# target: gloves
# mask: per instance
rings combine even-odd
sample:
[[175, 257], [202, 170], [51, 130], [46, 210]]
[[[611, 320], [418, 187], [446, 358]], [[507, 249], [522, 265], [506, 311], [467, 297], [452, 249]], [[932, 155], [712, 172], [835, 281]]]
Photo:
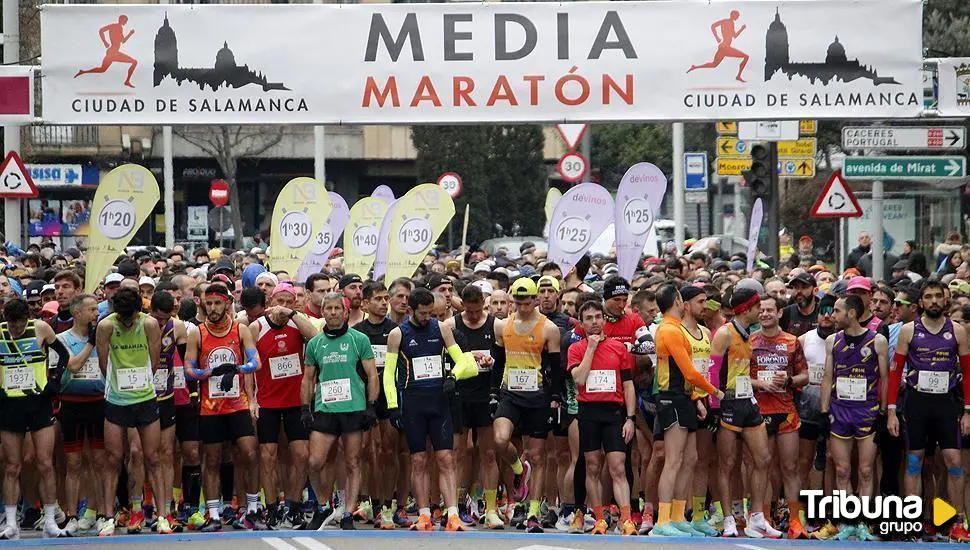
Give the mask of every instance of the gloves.
[[50, 398], [56, 397], [60, 393], [61, 379], [60, 374], [55, 372], [52, 376], [50, 376], [44, 389], [39, 395]]
[[489, 413], [492, 420], [495, 418], [499, 404], [496, 394], [491, 394], [489, 404]]
[[227, 393], [231, 391], [233, 387], [236, 376], [236, 372], [229, 372], [222, 375], [222, 379], [219, 383], [219, 389], [223, 392]]
[[300, 418], [302, 424], [306, 429], [310, 429], [313, 423], [313, 414], [310, 405], [301, 405]]
[[[874, 425], [874, 433], [879, 434], [883, 434], [888, 435], [887, 420], [887, 415], [883, 412], [879, 412], [876, 421]], [[879, 437], [883, 437], [883, 435], [879, 435]]]
[[96, 337], [97, 323], [91, 323], [88, 328], [88, 342], [91, 346], [96, 347]]
[[403, 432], [403, 425], [402, 416], [400, 408], [396, 408], [392, 409], [389, 409], [388, 413], [389, 415], [389, 421], [392, 426], [393, 427], [400, 432]]
[[820, 415], [818, 422], [819, 430], [820, 434], [820, 438], [828, 438], [831, 426], [830, 413], [824, 413]]
[[376, 402], [372, 401], [368, 401], [364, 414], [365, 420], [368, 428], [369, 427], [376, 425], [378, 421], [376, 409]]
[[211, 374], [212, 377], [222, 376], [229, 373], [235, 374], [237, 370], [237, 366], [233, 363], [223, 363], [212, 369]]

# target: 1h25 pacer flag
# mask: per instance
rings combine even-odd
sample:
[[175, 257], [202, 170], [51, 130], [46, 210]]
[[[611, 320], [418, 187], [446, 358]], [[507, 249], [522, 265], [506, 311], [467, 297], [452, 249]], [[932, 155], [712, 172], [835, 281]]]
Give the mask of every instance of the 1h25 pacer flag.
[[922, 5], [920, 0], [777, 0], [740, 0], [731, 2], [613, 2], [332, 5], [47, 5], [42, 12], [43, 100], [45, 122], [56, 124], [197, 124], [474, 123], [833, 118], [897, 118], [918, 116], [922, 109]]

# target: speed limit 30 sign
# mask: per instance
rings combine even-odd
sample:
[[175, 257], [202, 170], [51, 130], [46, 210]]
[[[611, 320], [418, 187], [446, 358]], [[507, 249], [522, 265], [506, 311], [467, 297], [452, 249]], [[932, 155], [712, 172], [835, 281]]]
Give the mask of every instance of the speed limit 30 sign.
[[437, 179], [437, 184], [449, 194], [452, 198], [456, 198], [459, 196], [462, 189], [462, 180], [458, 174], [451, 172], [445, 172]]
[[580, 182], [583, 178], [587, 171], [587, 161], [584, 156], [577, 152], [569, 152], [561, 157], [558, 163], [557, 170], [563, 180], [572, 183]]

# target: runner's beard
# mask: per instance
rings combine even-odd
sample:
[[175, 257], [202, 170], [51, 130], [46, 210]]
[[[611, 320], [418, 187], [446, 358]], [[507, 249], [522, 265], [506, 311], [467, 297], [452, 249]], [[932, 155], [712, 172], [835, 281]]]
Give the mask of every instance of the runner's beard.
[[928, 308], [923, 312], [932, 319], [936, 319], [940, 318], [943, 314], [943, 308]]
[[231, 318], [228, 314], [228, 308], [219, 318], [213, 319], [214, 315], [206, 313], [206, 325], [211, 329], [217, 332], [222, 332], [228, 329], [231, 323]]

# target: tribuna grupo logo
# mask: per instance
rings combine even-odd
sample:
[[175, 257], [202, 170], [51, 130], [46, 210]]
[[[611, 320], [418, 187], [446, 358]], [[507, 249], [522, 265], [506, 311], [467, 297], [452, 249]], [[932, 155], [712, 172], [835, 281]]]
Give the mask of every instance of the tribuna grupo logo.
[[[879, 536], [906, 536], [923, 532], [924, 507], [923, 498], [916, 496], [861, 496], [849, 495], [841, 489], [827, 495], [823, 490], [802, 490], [799, 495], [806, 503], [805, 510], [807, 519], [821, 522], [830, 521], [834, 524], [867, 523]], [[939, 527], [956, 517], [956, 510], [942, 499], [936, 498], [933, 503], [933, 523]]]

